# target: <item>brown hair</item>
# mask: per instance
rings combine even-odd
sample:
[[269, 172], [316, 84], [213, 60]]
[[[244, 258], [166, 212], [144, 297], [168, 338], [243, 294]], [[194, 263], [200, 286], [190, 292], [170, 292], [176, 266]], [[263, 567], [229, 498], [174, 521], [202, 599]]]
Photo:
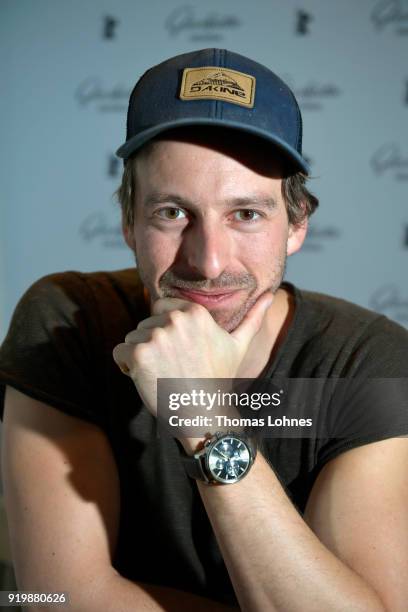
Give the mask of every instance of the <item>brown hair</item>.
[[281, 191], [287, 210], [289, 222], [292, 226], [297, 226], [302, 224], [315, 211], [319, 204], [318, 198], [310, 192], [306, 186], [306, 182], [308, 178], [303, 172], [298, 172], [283, 178], [282, 183]]
[[[301, 225], [318, 207], [319, 201], [307, 188], [305, 184], [308, 179], [307, 175], [301, 172], [296, 172], [283, 178], [281, 191], [287, 210], [289, 223], [293, 226]], [[125, 223], [128, 227], [132, 227], [134, 223], [135, 188], [136, 182], [136, 165], [134, 162], [136, 155], [126, 160], [121, 184], [115, 193], [121, 207]]]

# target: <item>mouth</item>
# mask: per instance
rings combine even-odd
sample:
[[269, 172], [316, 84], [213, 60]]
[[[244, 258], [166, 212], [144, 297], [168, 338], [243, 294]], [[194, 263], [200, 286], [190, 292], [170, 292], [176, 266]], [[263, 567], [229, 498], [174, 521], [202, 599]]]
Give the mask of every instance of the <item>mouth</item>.
[[241, 290], [237, 289], [225, 291], [215, 290], [217, 291], [200, 291], [183, 289], [175, 287], [174, 288], [181, 297], [200, 304], [206, 306], [226, 305], [228, 303], [233, 301]]

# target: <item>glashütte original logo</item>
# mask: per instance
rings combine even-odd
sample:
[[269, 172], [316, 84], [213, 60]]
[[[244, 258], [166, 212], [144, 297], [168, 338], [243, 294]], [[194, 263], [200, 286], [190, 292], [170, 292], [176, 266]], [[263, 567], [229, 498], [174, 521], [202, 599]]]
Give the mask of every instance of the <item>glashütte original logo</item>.
[[221, 14], [212, 12], [210, 13], [198, 15], [198, 8], [191, 6], [182, 6], [174, 9], [167, 17], [165, 23], [165, 27], [171, 36], [176, 36], [182, 33], [186, 34], [190, 34], [190, 40], [213, 40], [211, 41], [221, 40], [225, 31], [231, 30], [240, 26], [241, 22], [235, 14]]
[[323, 83], [313, 80], [309, 80], [303, 85], [298, 86], [290, 75], [284, 75], [282, 77], [292, 90], [297, 99], [302, 111], [318, 111], [322, 109], [327, 100], [338, 98], [342, 93], [339, 86], [334, 83]]
[[370, 299], [369, 304], [370, 308], [378, 312], [386, 315], [404, 325], [408, 326], [408, 298], [403, 296], [401, 293], [401, 287], [394, 284], [390, 284], [379, 287], [373, 294]]
[[408, 156], [404, 156], [398, 143], [386, 143], [379, 148], [371, 157], [371, 166], [374, 172], [378, 176], [382, 175], [387, 172], [391, 173], [396, 180], [407, 181], [408, 179]]
[[310, 224], [306, 238], [306, 239], [303, 245], [303, 249], [309, 251], [316, 251], [321, 250], [325, 247], [326, 243], [330, 241], [339, 239], [341, 234], [340, 230], [338, 227], [330, 225], [324, 226], [317, 226], [314, 224]]
[[394, 26], [395, 33], [401, 35], [408, 35], [408, 0], [380, 0], [375, 6], [371, 14], [371, 19], [378, 31], [382, 30], [389, 26]]
[[184, 69], [180, 93], [180, 99], [189, 101], [195, 99], [216, 99], [230, 102], [249, 107], [253, 107], [255, 92], [255, 78], [250, 75], [233, 70], [216, 67], [202, 67], [198, 68], [188, 68]]
[[79, 234], [84, 242], [89, 243], [97, 241], [101, 247], [110, 248], [124, 248], [126, 245], [123, 238], [120, 223], [111, 224], [103, 212], [95, 212], [88, 215], [81, 223], [79, 229]]
[[105, 87], [102, 81], [99, 77], [88, 77], [79, 84], [75, 92], [75, 97], [81, 107], [93, 106], [98, 110], [102, 112], [122, 112], [126, 111], [128, 101], [131, 91], [131, 89], [119, 84], [109, 87]]

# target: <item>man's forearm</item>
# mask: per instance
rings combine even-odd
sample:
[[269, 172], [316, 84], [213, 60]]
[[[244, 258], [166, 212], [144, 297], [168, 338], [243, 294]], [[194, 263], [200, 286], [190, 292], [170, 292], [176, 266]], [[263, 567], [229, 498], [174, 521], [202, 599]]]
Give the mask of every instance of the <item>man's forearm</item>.
[[280, 612], [318, 612], [330, 609], [334, 612], [347, 610], [384, 612], [384, 607], [374, 590], [358, 575], [327, 549], [305, 522], [290, 501], [275, 474], [262, 455], [258, 455], [250, 472], [240, 483], [224, 486], [209, 486], [198, 481], [198, 487], [232, 581], [241, 609], [246, 612], [262, 612], [266, 610]]
[[[92, 589], [87, 592], [85, 588], [77, 595], [73, 593], [70, 597], [70, 605], [69, 609], [73, 612], [98, 612], [102, 610], [109, 612], [189, 612], [226, 612], [239, 611], [239, 608], [224, 605], [215, 601], [186, 592], [171, 588], [133, 582], [119, 575], [116, 571], [112, 571], [106, 576], [100, 578]], [[36, 612], [40, 609], [35, 608]]]

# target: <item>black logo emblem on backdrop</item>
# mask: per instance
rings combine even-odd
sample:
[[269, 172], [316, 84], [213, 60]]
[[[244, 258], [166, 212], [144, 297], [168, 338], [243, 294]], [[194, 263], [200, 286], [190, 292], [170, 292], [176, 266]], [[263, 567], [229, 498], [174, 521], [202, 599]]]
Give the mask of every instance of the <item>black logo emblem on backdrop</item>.
[[379, 287], [370, 298], [369, 304], [370, 308], [391, 318], [399, 322], [404, 325], [408, 325], [408, 297], [404, 297], [401, 292], [401, 288], [394, 284], [390, 284]]
[[404, 233], [403, 246], [404, 248], [408, 249], [408, 225], [405, 225], [404, 229]]
[[119, 174], [121, 161], [115, 155], [111, 154], [109, 157], [108, 161], [108, 165], [107, 172], [108, 176], [112, 178], [117, 178]]
[[116, 34], [116, 29], [119, 22], [116, 18], [109, 16], [105, 16], [103, 20], [103, 38], [107, 39], [111, 39], [115, 38]]
[[300, 86], [295, 83], [290, 75], [285, 75], [281, 78], [287, 83], [294, 93], [298, 101], [302, 111], [314, 111], [322, 109], [326, 101], [339, 97], [342, 94], [340, 89], [335, 83], [320, 83], [313, 79], [311, 79], [304, 84]]
[[309, 166], [310, 167], [312, 167], [314, 165], [314, 161], [312, 157], [310, 155], [303, 153], [302, 155], [305, 160]]
[[313, 18], [311, 14], [306, 12], [302, 10], [298, 10], [296, 13], [296, 26], [295, 30], [297, 34], [302, 35], [309, 34], [309, 25]]
[[373, 155], [371, 159], [371, 166], [375, 174], [379, 176], [386, 174], [392, 174], [396, 180], [407, 181], [408, 179], [408, 155], [403, 155], [400, 146], [396, 143], [386, 143], [379, 148]]
[[380, 0], [373, 9], [371, 15], [371, 19], [377, 30], [383, 30], [387, 28], [393, 28], [396, 34], [404, 35], [408, 34], [408, 0]]
[[75, 92], [75, 97], [81, 107], [90, 106], [102, 112], [126, 112], [131, 89], [126, 87], [121, 84], [117, 84], [106, 87], [103, 83], [101, 78], [97, 77], [88, 77], [79, 84]]
[[225, 31], [229, 31], [240, 26], [241, 22], [236, 15], [230, 14], [221, 14], [213, 12], [203, 15], [198, 16], [196, 12], [196, 8], [192, 6], [182, 6], [173, 10], [168, 16], [165, 21], [165, 27], [170, 36], [174, 37], [182, 33], [187, 34], [190, 40], [206, 40], [217, 41], [222, 39]]
[[333, 240], [336, 240], [340, 237], [341, 233], [338, 227], [334, 226], [321, 226], [311, 223], [309, 226], [305, 241], [303, 245], [303, 250], [316, 251], [320, 251], [325, 247], [327, 243]]

